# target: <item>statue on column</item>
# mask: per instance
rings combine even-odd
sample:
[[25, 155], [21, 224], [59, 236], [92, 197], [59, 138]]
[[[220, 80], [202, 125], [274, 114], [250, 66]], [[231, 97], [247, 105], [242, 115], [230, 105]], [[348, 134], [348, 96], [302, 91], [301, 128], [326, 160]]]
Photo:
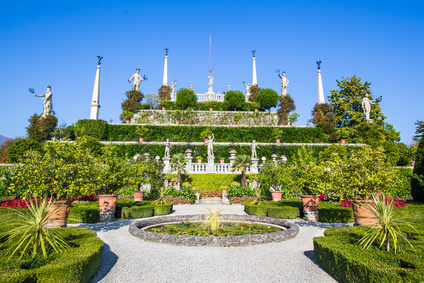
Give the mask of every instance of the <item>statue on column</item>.
[[165, 153], [164, 157], [169, 158], [170, 158], [170, 148], [172, 148], [170, 144], [169, 139], [166, 139], [165, 148]]
[[52, 109], [52, 98], [51, 85], [47, 86], [47, 91], [46, 93], [41, 95], [37, 95], [33, 89], [29, 89], [31, 93], [33, 93], [34, 96], [39, 97], [43, 97], [42, 102], [43, 100], [43, 117], [47, 117], [51, 113]]
[[370, 119], [371, 108], [371, 104], [376, 104], [372, 102], [371, 101], [369, 98], [369, 94], [367, 93], [366, 92], [365, 96], [362, 101], [362, 106], [364, 114], [364, 115], [366, 122], [371, 123], [373, 122], [372, 119]]
[[246, 88], [246, 97], [247, 99], [250, 95], [250, 85], [251, 84], [247, 83], [247, 86], [243, 80], [243, 86], [247, 87]]
[[170, 87], [170, 94], [172, 98], [174, 94], [175, 96], [175, 86], [177, 85], [177, 81], [176, 79], [175, 83], [171, 82]]
[[207, 146], [207, 150], [208, 156], [214, 156], [213, 149], [214, 135], [212, 132], [212, 139], [210, 135], [208, 138], [208, 141], [206, 142]]
[[194, 85], [191, 83], [190, 86], [190, 90], [193, 90]]
[[212, 75], [209, 75], [208, 78], [209, 82], [208, 83], [208, 87], [209, 85], [208, 92], [206, 93], [210, 94], [213, 93], [213, 79], [214, 79]]
[[284, 97], [287, 93], [287, 87], [289, 83], [289, 80], [285, 77], [286, 73], [284, 71], [283, 74], [278, 73], [278, 75], [281, 79], [281, 93]]
[[145, 80], [139, 75], [140, 69], [136, 69], [136, 73], [132, 75], [132, 77], [127, 81], [131, 83], [131, 80], [135, 80], [133, 82], [133, 90], [139, 91], [140, 86], [140, 82]]
[[257, 158], [257, 155], [256, 148], [259, 148], [259, 146], [257, 146], [256, 142], [254, 139], [251, 145], [252, 155], [251, 159], [252, 158]]

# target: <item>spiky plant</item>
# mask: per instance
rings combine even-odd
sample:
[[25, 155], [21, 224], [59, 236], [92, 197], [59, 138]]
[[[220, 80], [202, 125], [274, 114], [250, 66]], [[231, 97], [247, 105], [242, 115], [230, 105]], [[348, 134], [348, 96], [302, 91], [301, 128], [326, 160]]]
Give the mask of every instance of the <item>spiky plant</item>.
[[42, 253], [43, 257], [46, 258], [48, 249], [52, 248], [55, 252], [59, 253], [70, 247], [64, 239], [65, 229], [57, 228], [53, 228], [49, 227], [49, 219], [55, 213], [64, 208], [65, 207], [58, 207], [49, 213], [50, 209], [52, 208], [53, 202], [52, 200], [47, 201], [47, 196], [45, 196], [42, 201], [34, 200], [36, 201], [30, 200], [27, 211], [15, 211], [17, 218], [4, 224], [11, 228], [11, 229], [0, 235], [0, 237], [6, 237], [7, 239], [0, 247], [6, 247], [4, 257], [8, 257], [8, 261], [15, 253], [20, 252], [20, 258], [31, 251], [33, 257], [38, 254]]
[[412, 248], [412, 245], [402, 233], [398, 224], [404, 224], [413, 228], [411, 224], [397, 220], [395, 216], [395, 210], [392, 198], [386, 199], [384, 195], [377, 196], [373, 196], [372, 204], [368, 205], [364, 204], [365, 208], [378, 218], [378, 224], [374, 227], [370, 227], [365, 233], [358, 243], [364, 249], [368, 249], [378, 239], [380, 249], [385, 243], [387, 252], [391, 250], [390, 244], [390, 240], [392, 240], [395, 254], [399, 246], [399, 238], [404, 239]]
[[159, 187], [158, 190], [158, 198], [153, 202], [156, 204], [167, 204], [166, 199], [165, 199], [169, 192], [170, 188], [166, 187]]
[[210, 207], [208, 209], [209, 213], [207, 214], [206, 219], [202, 224], [202, 227], [210, 231], [210, 233], [214, 234], [219, 230], [221, 221], [220, 220], [220, 213], [221, 213], [223, 209], [214, 209]]

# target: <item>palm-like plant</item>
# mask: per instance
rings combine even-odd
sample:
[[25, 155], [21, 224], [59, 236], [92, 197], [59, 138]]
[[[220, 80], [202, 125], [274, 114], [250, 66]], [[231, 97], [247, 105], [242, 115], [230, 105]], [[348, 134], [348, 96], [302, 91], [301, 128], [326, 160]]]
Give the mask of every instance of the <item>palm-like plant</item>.
[[377, 217], [379, 222], [376, 227], [370, 227], [369, 229], [360, 240], [358, 244], [362, 246], [363, 249], [368, 249], [377, 239], [379, 242], [379, 249], [386, 243], [386, 249], [388, 253], [390, 250], [390, 239], [392, 239], [393, 244], [395, 252], [396, 253], [398, 246], [398, 239], [403, 238], [412, 248], [412, 245], [402, 233], [399, 228], [398, 224], [405, 224], [413, 228], [409, 223], [403, 222], [396, 219], [395, 214], [395, 209], [393, 203], [393, 199], [386, 199], [383, 194], [379, 196], [374, 196], [371, 205], [364, 205], [364, 207]]
[[28, 249], [32, 250], [32, 256], [41, 253], [46, 259], [48, 247], [52, 247], [55, 252], [60, 252], [69, 247], [69, 246], [64, 239], [64, 230], [59, 228], [48, 228], [48, 219], [56, 212], [57, 212], [64, 207], [60, 207], [49, 213], [49, 212], [53, 204], [52, 200], [47, 201], [47, 197], [46, 194], [40, 204], [36, 199], [35, 201], [31, 200], [28, 206], [28, 211], [16, 211], [17, 219], [6, 223], [11, 229], [1, 235], [0, 237], [5, 237], [8, 239], [0, 245], [7, 248], [4, 256], [8, 256], [8, 261], [15, 253], [20, 252], [20, 258], [25, 255]]
[[241, 185], [244, 189], [246, 186], [246, 168], [251, 165], [252, 165], [252, 161], [250, 156], [246, 155], [240, 155], [236, 157], [232, 165], [232, 169], [230, 170], [233, 172], [237, 170], [240, 170], [241, 172]]
[[159, 187], [158, 190], [158, 197], [154, 202], [155, 204], [159, 204], [162, 205], [167, 203], [165, 199], [169, 192], [170, 188], [166, 187]]
[[181, 181], [181, 175], [185, 170], [185, 166], [186, 168], [187, 161], [186, 157], [184, 153], [176, 153], [178, 154], [174, 154], [171, 159], [171, 164], [172, 170], [176, 170], [177, 172], [177, 182], [180, 183]]

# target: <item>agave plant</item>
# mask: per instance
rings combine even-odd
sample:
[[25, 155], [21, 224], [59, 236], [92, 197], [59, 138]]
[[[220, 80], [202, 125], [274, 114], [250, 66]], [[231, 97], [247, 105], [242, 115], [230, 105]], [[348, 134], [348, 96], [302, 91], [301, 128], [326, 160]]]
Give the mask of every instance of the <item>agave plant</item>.
[[4, 223], [12, 228], [11, 229], [0, 235], [0, 237], [7, 237], [6, 241], [0, 245], [2, 247], [6, 247], [6, 251], [4, 257], [8, 256], [8, 261], [15, 253], [20, 252], [20, 259], [24, 255], [31, 251], [33, 257], [37, 254], [42, 253], [43, 257], [46, 258], [48, 249], [51, 247], [54, 251], [59, 253], [70, 246], [68, 244], [64, 239], [64, 229], [58, 228], [50, 228], [48, 222], [49, 218], [64, 207], [59, 207], [49, 213], [50, 209], [52, 208], [53, 202], [52, 200], [47, 201], [47, 196], [45, 196], [42, 201], [34, 200], [30, 200], [27, 211], [22, 211], [16, 210], [17, 219]]
[[365, 208], [371, 212], [374, 216], [378, 218], [378, 222], [377, 226], [368, 229], [358, 243], [364, 249], [368, 249], [378, 239], [380, 249], [385, 243], [387, 252], [391, 250], [390, 243], [390, 239], [392, 240], [395, 254], [399, 245], [399, 238], [403, 239], [412, 247], [412, 245], [400, 230], [398, 224], [404, 224], [416, 229], [411, 224], [397, 220], [395, 216], [395, 209], [392, 198], [385, 198], [385, 195], [373, 196], [372, 205], [364, 205]]

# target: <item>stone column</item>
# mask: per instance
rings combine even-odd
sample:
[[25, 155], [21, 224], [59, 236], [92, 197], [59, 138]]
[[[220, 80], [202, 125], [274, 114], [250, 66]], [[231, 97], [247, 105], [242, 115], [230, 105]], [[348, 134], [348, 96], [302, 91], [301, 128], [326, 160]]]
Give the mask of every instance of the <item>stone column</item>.
[[207, 172], [210, 173], [214, 173], [215, 171], [214, 160], [214, 156], [212, 155], [213, 156], [208, 156], [208, 167]]
[[100, 105], [99, 105], [100, 85], [100, 62], [99, 60], [97, 67], [96, 75], [95, 80], [93, 91], [92, 99], [92, 103], [90, 104], [91, 108], [90, 119], [98, 119]]
[[234, 160], [236, 157], [236, 151], [233, 149], [231, 149], [229, 153], [230, 153], [230, 158], [229, 156], [230, 163], [230, 167], [232, 167]]
[[321, 74], [321, 70], [319, 68], [318, 70], [318, 104], [323, 104], [325, 103], [323, 87]]
[[185, 152], [187, 161], [186, 169], [187, 173], [191, 173], [192, 169], [192, 162], [193, 158], [192, 155], [192, 151], [191, 149], [187, 149]]

